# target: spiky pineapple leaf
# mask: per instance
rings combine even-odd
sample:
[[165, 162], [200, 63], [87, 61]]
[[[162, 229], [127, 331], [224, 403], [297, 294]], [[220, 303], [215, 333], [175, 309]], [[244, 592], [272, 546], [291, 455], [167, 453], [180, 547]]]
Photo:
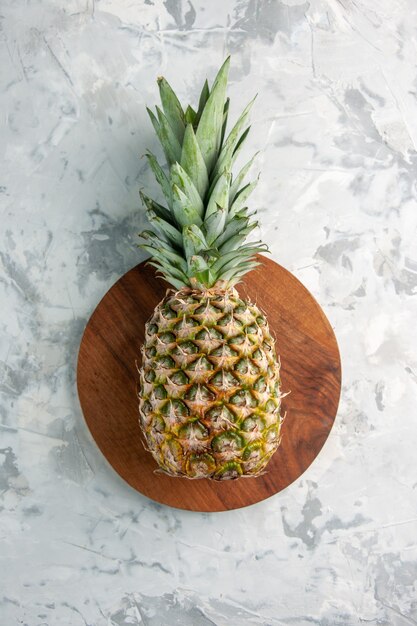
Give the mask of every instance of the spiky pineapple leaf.
[[246, 217], [235, 217], [228, 222], [223, 230], [213, 244], [218, 248], [231, 237], [237, 234], [242, 230], [247, 227], [249, 221]]
[[198, 254], [203, 251], [206, 251], [209, 247], [204, 235], [204, 234], [200, 228], [194, 224], [183, 227], [182, 233], [183, 237], [184, 249], [187, 260], [188, 259], [193, 256]]
[[237, 250], [245, 241], [248, 235], [258, 226], [258, 222], [253, 222], [237, 234], [229, 238], [219, 247], [219, 251], [220, 255], [226, 254], [228, 252], [233, 250]]
[[249, 196], [257, 185], [259, 179], [259, 175], [258, 178], [254, 181], [246, 185], [241, 189], [237, 193], [233, 202], [230, 208], [229, 215], [231, 218], [240, 212], [243, 208], [246, 201]]
[[167, 280], [172, 283], [171, 278], [180, 282], [181, 286], [188, 284], [188, 279], [187, 275], [171, 265], [158, 259], [153, 255], [152, 260], [148, 262], [151, 265], [158, 269]]
[[168, 268], [174, 267], [186, 274], [187, 270], [187, 264], [184, 259], [177, 254], [171, 252], [165, 248], [158, 247], [144, 243], [139, 246], [149, 252], [157, 261], [166, 263]]
[[148, 208], [147, 214], [148, 218], [152, 225], [175, 246], [180, 249], [184, 248], [181, 234], [177, 229], [177, 228], [156, 214], [154, 210]]
[[258, 245], [249, 245], [243, 246], [238, 250], [228, 252], [221, 256], [218, 260], [214, 262], [211, 268], [213, 272], [222, 273], [238, 266], [244, 261], [246, 261], [254, 257], [258, 253], [266, 250], [265, 244]]
[[162, 237], [151, 231], [145, 230], [140, 233], [139, 237], [145, 241], [138, 246], [149, 250], [152, 256], [155, 250], [171, 261], [176, 266], [183, 271], [187, 271], [187, 264], [181, 252], [180, 253], [167, 238]]
[[147, 263], [152, 266], [156, 268], [161, 276], [168, 282], [177, 289], [181, 289], [189, 284], [188, 275], [185, 279], [183, 278], [176, 278], [166, 269], [157, 262], [152, 261], [152, 257]]
[[224, 229], [226, 221], [227, 215], [227, 209], [217, 205], [217, 210], [212, 213], [204, 220], [204, 224], [203, 231], [206, 237], [207, 242], [210, 247]]
[[192, 105], [188, 105], [186, 110], [185, 113], [185, 121], [186, 125], [190, 124], [194, 126], [196, 124], [197, 112], [190, 106]]
[[214, 169], [213, 174], [215, 175], [226, 167], [226, 168], [230, 169], [232, 161], [233, 154], [238, 143], [242, 136], [241, 132], [247, 122], [251, 108], [256, 98], [253, 98], [245, 108], [230, 132], [222, 148]]
[[171, 214], [169, 210], [144, 194], [141, 190], [139, 194], [142, 201], [145, 206], [149, 209], [153, 210], [155, 214], [168, 222], [173, 224], [173, 219]]
[[204, 199], [209, 183], [209, 179], [207, 170], [203, 156], [196, 138], [192, 124], [187, 124], [184, 136], [181, 155], [181, 165], [190, 177], [198, 191], [202, 199]]
[[196, 210], [200, 217], [203, 217], [204, 211], [204, 204], [198, 191], [187, 172], [183, 169], [179, 163], [175, 163], [171, 168], [170, 172], [172, 185], [176, 185], [187, 197], [189, 199], [190, 203]]
[[215, 162], [220, 143], [227, 81], [230, 62], [230, 57], [228, 57], [220, 69], [215, 80], [210, 94], [206, 103], [197, 127], [196, 136], [198, 142], [209, 173], [211, 172]]
[[235, 285], [238, 281], [244, 274], [261, 265], [261, 263], [257, 261], [248, 261], [250, 262], [245, 262], [229, 270], [222, 273], [220, 279], [227, 282], [232, 285]]
[[164, 77], [159, 77], [157, 81], [158, 83], [160, 94], [163, 110], [166, 117], [179, 142], [182, 142], [185, 129], [184, 114], [182, 107], [174, 91]]
[[198, 282], [198, 286], [202, 287], [206, 284], [211, 282], [211, 281], [215, 280], [215, 276], [211, 270], [207, 262], [203, 257], [198, 255], [194, 255], [189, 259], [188, 263], [189, 267], [189, 271], [193, 279]]
[[198, 108], [194, 121], [195, 124], [198, 124], [205, 106], [209, 97], [210, 93], [209, 87], [207, 79], [206, 79], [203, 86], [202, 90], [200, 94]]
[[245, 164], [239, 172], [237, 176], [232, 180], [230, 188], [229, 201], [230, 207], [236, 195], [252, 165], [259, 152], [256, 152], [254, 156]]
[[222, 146], [224, 139], [224, 138], [226, 131], [230, 102], [230, 98], [228, 96], [227, 98], [224, 105], [223, 116], [222, 129], [221, 131], [220, 146]]
[[[181, 149], [180, 145], [162, 112], [159, 109], [158, 119], [155, 115], [149, 108], [146, 108], [156, 133], [161, 144], [168, 164], [171, 164], [180, 159], [180, 153]], [[159, 118], [160, 116], [163, 120], [162, 124]]]
[[155, 156], [149, 150], [145, 155], [152, 170], [157, 181], [160, 186], [170, 208], [172, 206], [172, 202], [171, 187], [169, 180], [161, 166], [159, 164]]
[[229, 202], [229, 193], [231, 174], [225, 170], [220, 176], [217, 181], [210, 195], [210, 198], [206, 210], [205, 215], [205, 219], [206, 219], [216, 212], [219, 206], [227, 210]]
[[233, 164], [239, 154], [239, 153], [242, 148], [245, 141], [250, 131], [250, 125], [249, 127], [245, 129], [245, 130], [240, 137], [237, 143], [233, 152], [232, 161]]
[[172, 185], [173, 209], [172, 207], [173, 213], [177, 222], [181, 227], [193, 224], [200, 226], [203, 222], [198, 210], [188, 196], [175, 184]]
[[160, 129], [160, 139], [164, 150], [167, 156], [168, 163], [169, 165], [179, 160], [181, 152], [181, 146], [165, 115], [160, 108], [156, 106], [157, 115]]

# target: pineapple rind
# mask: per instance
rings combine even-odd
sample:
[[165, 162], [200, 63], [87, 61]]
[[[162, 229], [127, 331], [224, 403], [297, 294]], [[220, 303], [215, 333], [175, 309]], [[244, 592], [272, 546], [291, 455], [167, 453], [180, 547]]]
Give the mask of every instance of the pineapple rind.
[[260, 475], [280, 443], [281, 419], [280, 367], [276, 357], [274, 344], [265, 317], [257, 306], [240, 298], [235, 290], [209, 290], [205, 292], [182, 289], [176, 292], [169, 291], [146, 325], [145, 342], [142, 348], [139, 403], [140, 422], [148, 448], [162, 470], [171, 475], [192, 478], [209, 478], [221, 480]]

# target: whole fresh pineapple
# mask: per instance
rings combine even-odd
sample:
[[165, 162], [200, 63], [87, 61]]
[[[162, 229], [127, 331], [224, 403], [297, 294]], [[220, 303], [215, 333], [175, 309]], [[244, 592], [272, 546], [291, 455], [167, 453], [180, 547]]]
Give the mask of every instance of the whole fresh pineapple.
[[164, 151], [168, 165], [167, 174], [150, 152], [146, 156], [165, 197], [165, 207], [141, 193], [150, 221], [155, 230], [141, 233], [145, 241], [141, 246], [152, 254], [151, 262], [173, 287], [157, 307], [147, 324], [140, 371], [139, 405], [140, 421], [147, 447], [163, 471], [174, 476], [220, 480], [260, 475], [279, 445], [282, 419], [280, 415], [280, 374], [273, 341], [264, 314], [253, 304], [240, 298], [235, 287], [244, 274], [259, 265], [254, 256], [267, 248], [262, 242], [245, 243], [246, 237], [257, 226], [245, 202], [257, 182], [242, 184], [253, 160], [248, 162], [236, 176], [232, 176], [232, 167], [249, 131], [248, 117], [252, 101], [244, 110], [229, 134], [225, 133], [229, 106], [226, 91], [229, 57], [219, 71], [211, 89], [206, 81], [202, 90], [197, 111], [190, 106], [184, 110], [165, 78], [158, 78], [162, 107], [149, 114]]

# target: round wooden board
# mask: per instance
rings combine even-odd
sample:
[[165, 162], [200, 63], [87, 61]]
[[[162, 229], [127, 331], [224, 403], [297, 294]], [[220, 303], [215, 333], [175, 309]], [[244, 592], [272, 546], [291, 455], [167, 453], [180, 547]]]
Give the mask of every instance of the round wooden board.
[[138, 405], [136, 393], [137, 375], [135, 364], [140, 358], [139, 348], [144, 338], [144, 326], [158, 302], [164, 297], [168, 285], [156, 277], [152, 267], [143, 263], [126, 273], [104, 296], [88, 322], [80, 345], [77, 376], [79, 398], [86, 422], [99, 448], [116, 472], [136, 490], [158, 502], [178, 508], [205, 512], [224, 511], [248, 506], [276, 494], [297, 479], [315, 459], [329, 434], [337, 412], [341, 383], [341, 368], [338, 347], [333, 331], [321, 308], [305, 287], [289, 271], [262, 256], [262, 266], [248, 274], [238, 289], [241, 295], [252, 300], [266, 313], [271, 330], [277, 341], [276, 346], [282, 365], [282, 389], [291, 392], [283, 401], [283, 409], [288, 414], [283, 426], [282, 444], [269, 463], [266, 473], [260, 477], [218, 482], [205, 479], [193, 480], [171, 477], [155, 472], [157, 466], [150, 453], [144, 450], [138, 419]]

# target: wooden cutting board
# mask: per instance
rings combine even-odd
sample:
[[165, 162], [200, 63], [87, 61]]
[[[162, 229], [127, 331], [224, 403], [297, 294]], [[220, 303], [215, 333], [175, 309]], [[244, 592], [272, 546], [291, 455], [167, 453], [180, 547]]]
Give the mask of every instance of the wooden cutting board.
[[79, 351], [77, 377], [79, 398], [87, 425], [99, 448], [115, 471], [136, 490], [155, 501], [182, 509], [210, 512], [240, 508], [259, 502], [279, 492], [302, 475], [319, 453], [331, 430], [337, 411], [341, 385], [341, 366], [337, 343], [330, 324], [319, 305], [305, 287], [288, 271], [271, 260], [261, 256], [262, 266], [246, 275], [238, 290], [243, 297], [248, 297], [266, 313], [271, 330], [277, 341], [276, 347], [281, 359], [282, 390], [291, 392], [283, 401], [283, 410], [288, 412], [283, 427], [282, 444], [269, 463], [267, 473], [259, 477], [217, 482], [204, 479], [193, 480], [169, 477], [155, 472], [157, 466], [151, 455], [143, 448], [138, 420], [138, 403], [136, 393], [137, 375], [135, 362], [140, 360], [139, 348], [144, 338], [144, 326], [158, 302], [163, 298], [168, 285], [156, 277], [154, 269], [143, 262], [128, 272], [114, 284], [98, 305], [86, 326]]

